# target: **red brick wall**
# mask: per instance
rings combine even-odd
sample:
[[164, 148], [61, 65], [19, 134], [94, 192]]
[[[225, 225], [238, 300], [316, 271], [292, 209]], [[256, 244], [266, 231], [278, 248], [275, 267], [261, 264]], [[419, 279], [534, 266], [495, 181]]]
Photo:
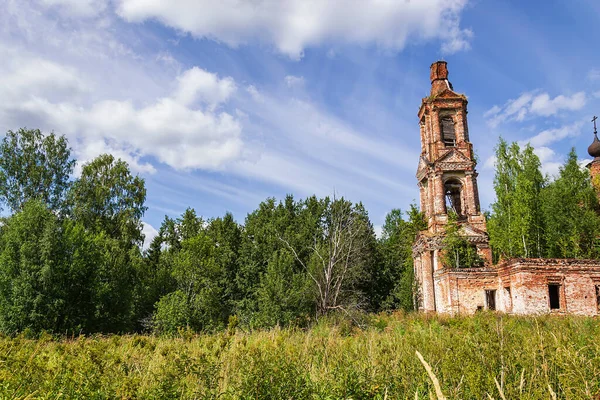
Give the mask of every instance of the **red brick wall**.
[[[551, 259], [513, 259], [493, 268], [440, 270], [435, 273], [437, 311], [444, 313], [458, 313], [472, 314], [479, 308], [487, 309], [485, 290], [496, 290], [495, 297], [496, 311], [519, 314], [565, 313], [591, 316], [598, 315], [596, 300], [596, 285], [600, 285], [600, 260]], [[559, 284], [560, 310], [550, 310], [548, 283]]]

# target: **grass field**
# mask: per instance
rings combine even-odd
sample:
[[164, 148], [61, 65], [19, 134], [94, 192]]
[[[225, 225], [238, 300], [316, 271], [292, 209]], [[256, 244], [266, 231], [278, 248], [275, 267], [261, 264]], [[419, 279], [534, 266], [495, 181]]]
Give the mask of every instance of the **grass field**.
[[185, 332], [178, 338], [133, 335], [86, 337], [58, 340], [49, 336], [31, 340], [24, 337], [0, 338], [0, 398], [85, 398], [94, 399], [117, 398], [322, 399], [423, 399], [436, 398], [435, 386], [415, 352], [420, 352], [439, 381], [441, 390], [448, 399], [505, 399], [597, 398], [600, 393], [600, 319], [551, 316], [533, 317], [514, 317], [482, 313], [473, 317], [435, 317], [413, 314], [382, 315], [370, 317], [368, 327], [361, 329], [346, 321], [321, 321], [310, 329], [275, 329], [248, 333], [240, 330], [207, 335], [193, 335]]

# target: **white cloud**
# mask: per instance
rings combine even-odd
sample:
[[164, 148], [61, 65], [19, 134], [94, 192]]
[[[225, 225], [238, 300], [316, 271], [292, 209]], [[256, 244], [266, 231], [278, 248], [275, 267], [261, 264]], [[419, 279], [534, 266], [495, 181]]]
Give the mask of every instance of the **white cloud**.
[[383, 226], [379, 224], [375, 224], [377, 225], [373, 225], [373, 229], [375, 234], [378, 239], [381, 239], [383, 234]]
[[544, 147], [569, 137], [576, 137], [581, 133], [581, 129], [583, 125], [582, 121], [574, 124], [562, 126], [558, 128], [550, 129], [545, 130], [530, 138], [522, 141], [519, 143], [524, 144], [528, 143], [535, 148]]
[[[102, 99], [87, 106], [77, 102], [76, 96], [70, 96], [86, 89], [87, 85], [72, 68], [44, 60], [23, 58], [18, 62], [14, 62], [5, 69], [0, 67], [0, 97], [4, 99], [0, 104], [0, 122], [7, 127], [33, 126], [67, 135], [80, 161], [85, 162], [103, 152], [110, 152], [128, 161], [136, 172], [154, 172], [154, 167], [150, 163], [141, 161], [142, 157], [150, 156], [176, 169], [219, 169], [226, 163], [239, 157], [242, 150], [241, 125], [236, 118], [225, 112], [215, 112], [214, 108], [228, 99], [235, 89], [233, 78], [221, 78], [195, 67], [186, 71], [176, 78], [177, 88], [173, 94], [158, 98], [144, 106], [136, 106], [132, 100]], [[206, 108], [193, 105], [198, 101], [205, 104]], [[65, 96], [56, 96], [61, 90]]]
[[0, 78], [0, 91], [3, 96], [3, 101], [27, 97], [42, 96], [66, 96], [70, 97], [90, 91], [89, 84], [82, 79], [76, 70], [70, 67], [63, 66], [53, 62], [36, 57], [27, 58], [19, 57], [16, 53], [0, 48], [0, 54], [4, 55], [5, 65], [0, 71], [8, 69], [10, 73], [1, 73]]
[[548, 116], [556, 114], [560, 109], [569, 110], [579, 110], [586, 104], [586, 97], [584, 92], [578, 92], [570, 97], [559, 95], [553, 99], [546, 93], [541, 94], [533, 99], [530, 110], [532, 113], [544, 116]]
[[263, 103], [264, 101], [264, 97], [254, 85], [251, 85], [247, 86], [246, 90], [251, 96], [254, 101], [258, 103]]
[[366, 193], [376, 193], [384, 186], [389, 195], [385, 197], [386, 207], [391, 207], [398, 198], [414, 191], [413, 184], [398, 179], [398, 170], [414, 171], [414, 160], [418, 159], [418, 149], [410, 149], [401, 138], [397, 141], [377, 139], [374, 132], [361, 132], [327, 112], [311, 101], [275, 96], [267, 92], [260, 94], [260, 102], [254, 99], [259, 90], [254, 88], [248, 93], [244, 108], [252, 117], [243, 129], [258, 140], [248, 143], [247, 155], [240, 161], [232, 163], [229, 170], [239, 175], [272, 183], [282, 187], [289, 188], [302, 195], [330, 195], [334, 190], [355, 199], [364, 198]]
[[534, 152], [540, 160], [541, 164], [541, 170], [543, 174], [552, 176], [556, 176], [559, 172], [559, 170], [563, 163], [563, 158], [553, 150], [548, 147], [543, 146], [534, 148]]
[[443, 53], [451, 53], [469, 48], [472, 31], [460, 27], [460, 15], [468, 0], [429, 0], [407, 1], [353, 0], [283, 0], [279, 1], [263, 0], [249, 1], [227, 0], [218, 1], [202, 0], [173, 0], [168, 2], [152, 0], [118, 0], [117, 13], [129, 22], [140, 22], [153, 19], [183, 32], [188, 32], [197, 37], [213, 39], [235, 47], [253, 41], [260, 41], [272, 44], [278, 51], [295, 59], [301, 58], [305, 48], [328, 43], [374, 44], [384, 49], [401, 50], [409, 40], [441, 40]]
[[495, 155], [491, 155], [493, 156], [488, 157], [484, 163], [483, 165], [483, 169], [490, 170], [495, 170], [495, 169], [497, 158]]
[[153, 226], [146, 222], [142, 222], [142, 232], [144, 236], [143, 250], [144, 249], [148, 249], [152, 241], [158, 234], [158, 232]]
[[284, 78], [286, 85], [290, 88], [300, 87], [304, 86], [304, 77], [300, 76], [299, 77], [297, 76], [289, 75]]
[[177, 78], [178, 82], [178, 88], [175, 97], [177, 101], [184, 105], [191, 105], [197, 101], [203, 102], [213, 109], [218, 105], [228, 100], [231, 95], [236, 91], [236, 86], [233, 78], [229, 77], [219, 79], [217, 75], [206, 71], [197, 67], [193, 67], [182, 74]]
[[560, 110], [568, 110], [572, 111], [581, 109], [586, 103], [586, 96], [584, 92], [578, 92], [570, 96], [559, 95], [552, 99], [546, 92], [542, 93], [536, 91], [524, 93], [517, 98], [509, 100], [502, 108], [495, 104], [491, 109], [484, 113], [484, 118], [488, 119], [488, 124], [493, 127], [497, 126], [501, 123], [511, 121], [522, 121], [529, 116], [549, 116], [557, 114]]
[[588, 79], [591, 81], [600, 81], [600, 68], [592, 68], [588, 73]]
[[75, 17], [92, 17], [101, 14], [106, 8], [107, 4], [107, 0], [38, 0], [40, 4], [45, 7], [58, 9], [61, 13]]

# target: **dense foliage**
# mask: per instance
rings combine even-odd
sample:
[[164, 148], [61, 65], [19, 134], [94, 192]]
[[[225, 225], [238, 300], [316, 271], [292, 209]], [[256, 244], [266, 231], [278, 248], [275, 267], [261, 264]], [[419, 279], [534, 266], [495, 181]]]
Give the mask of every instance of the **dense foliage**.
[[600, 323], [599, 319], [570, 316], [516, 317], [482, 313], [467, 317], [435, 317], [413, 314], [373, 315], [361, 330], [346, 321], [321, 320], [309, 329], [279, 328], [249, 332], [230, 329], [219, 333], [196, 335], [185, 331], [180, 338], [135, 335], [78, 337], [73, 340], [56, 340], [46, 336], [33, 341], [21, 336], [14, 338], [0, 337], [0, 397], [10, 399], [40, 398], [145, 399], [420, 399], [436, 398], [434, 385], [414, 352], [420, 352], [439, 381], [441, 392], [449, 399], [592, 399], [600, 396]]
[[165, 217], [158, 234], [143, 252], [142, 221], [146, 191], [143, 178], [132, 175], [127, 164], [106, 153], [82, 165], [80, 177], [72, 179], [74, 164], [66, 138], [43, 134], [38, 130], [21, 130], [7, 134], [0, 146], [0, 202], [13, 212], [0, 224], [0, 331], [9, 334], [46, 331], [56, 333], [129, 332], [147, 330], [173, 334], [184, 328], [199, 331], [211, 331], [238, 324], [248, 327], [302, 326], [331, 312], [338, 312], [353, 317], [357, 312], [399, 308], [411, 309], [413, 305], [411, 245], [418, 230], [423, 228], [419, 212], [413, 207], [406, 222], [398, 209], [388, 216], [381, 241], [376, 239], [373, 227], [363, 206], [341, 198], [308, 198], [298, 201], [290, 195], [280, 202], [270, 197], [246, 217], [245, 225], [238, 224], [230, 213], [206, 221], [190, 208], [178, 218]]
[[[151, 331], [176, 335], [184, 329], [209, 332], [239, 326], [245, 329], [279, 326], [305, 327], [333, 313], [360, 322], [363, 313], [397, 309], [412, 310], [415, 304], [412, 247], [416, 234], [428, 226], [414, 204], [406, 213], [393, 209], [387, 216], [379, 239], [363, 205], [336, 196], [320, 198], [314, 196], [298, 200], [289, 194], [284, 200], [266, 199], [239, 224], [230, 213], [206, 220], [190, 207], [178, 218], [165, 217], [157, 235], [146, 250], [142, 250], [146, 190], [143, 178], [132, 175], [127, 164], [106, 153], [82, 165], [80, 177], [72, 179], [74, 164], [66, 138], [23, 129], [8, 133], [0, 145], [0, 203], [13, 212], [0, 223], [0, 332], [12, 335], [21, 332], [71, 334]], [[581, 169], [573, 151], [556, 179], [551, 182], [540, 173], [540, 162], [529, 145], [522, 150], [501, 140], [497, 149], [496, 200], [488, 223], [495, 257], [598, 257], [600, 228], [597, 199], [587, 170]], [[460, 233], [460, 222], [451, 214], [444, 241], [446, 265], [456, 267], [481, 265], [481, 259]]]
[[600, 235], [600, 222], [598, 198], [591, 181], [589, 171], [580, 166], [574, 148], [570, 152], [564, 165], [560, 168], [558, 176], [553, 180], [543, 176], [539, 158], [535, 155], [531, 146], [527, 144], [522, 150], [517, 143], [508, 144], [501, 138], [496, 150], [496, 173], [494, 183], [496, 198], [489, 220], [488, 227], [495, 258], [526, 257], [593, 258], [600, 257], [600, 248], [596, 240]]

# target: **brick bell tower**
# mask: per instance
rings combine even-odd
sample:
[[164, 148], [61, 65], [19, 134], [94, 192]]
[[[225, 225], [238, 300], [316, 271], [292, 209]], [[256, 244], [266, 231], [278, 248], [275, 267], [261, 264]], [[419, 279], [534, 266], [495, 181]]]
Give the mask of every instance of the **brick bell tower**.
[[444, 228], [448, 221], [448, 213], [451, 209], [457, 214], [461, 229], [461, 234], [476, 247], [479, 254], [485, 261], [486, 266], [491, 266], [491, 255], [485, 217], [481, 212], [477, 184], [476, 163], [469, 137], [467, 121], [467, 99], [465, 95], [454, 92], [452, 84], [448, 80], [448, 70], [446, 61], [437, 61], [432, 64], [430, 69], [431, 91], [430, 96], [423, 98], [418, 114], [420, 123], [421, 153], [417, 173], [418, 186], [420, 190], [420, 209], [425, 215], [429, 228], [418, 235], [413, 248], [415, 278], [419, 287], [418, 296], [418, 310], [429, 312], [442, 311], [448, 308], [445, 300], [448, 288], [443, 288], [444, 284], [436, 279], [437, 272], [447, 267], [442, 264]]

